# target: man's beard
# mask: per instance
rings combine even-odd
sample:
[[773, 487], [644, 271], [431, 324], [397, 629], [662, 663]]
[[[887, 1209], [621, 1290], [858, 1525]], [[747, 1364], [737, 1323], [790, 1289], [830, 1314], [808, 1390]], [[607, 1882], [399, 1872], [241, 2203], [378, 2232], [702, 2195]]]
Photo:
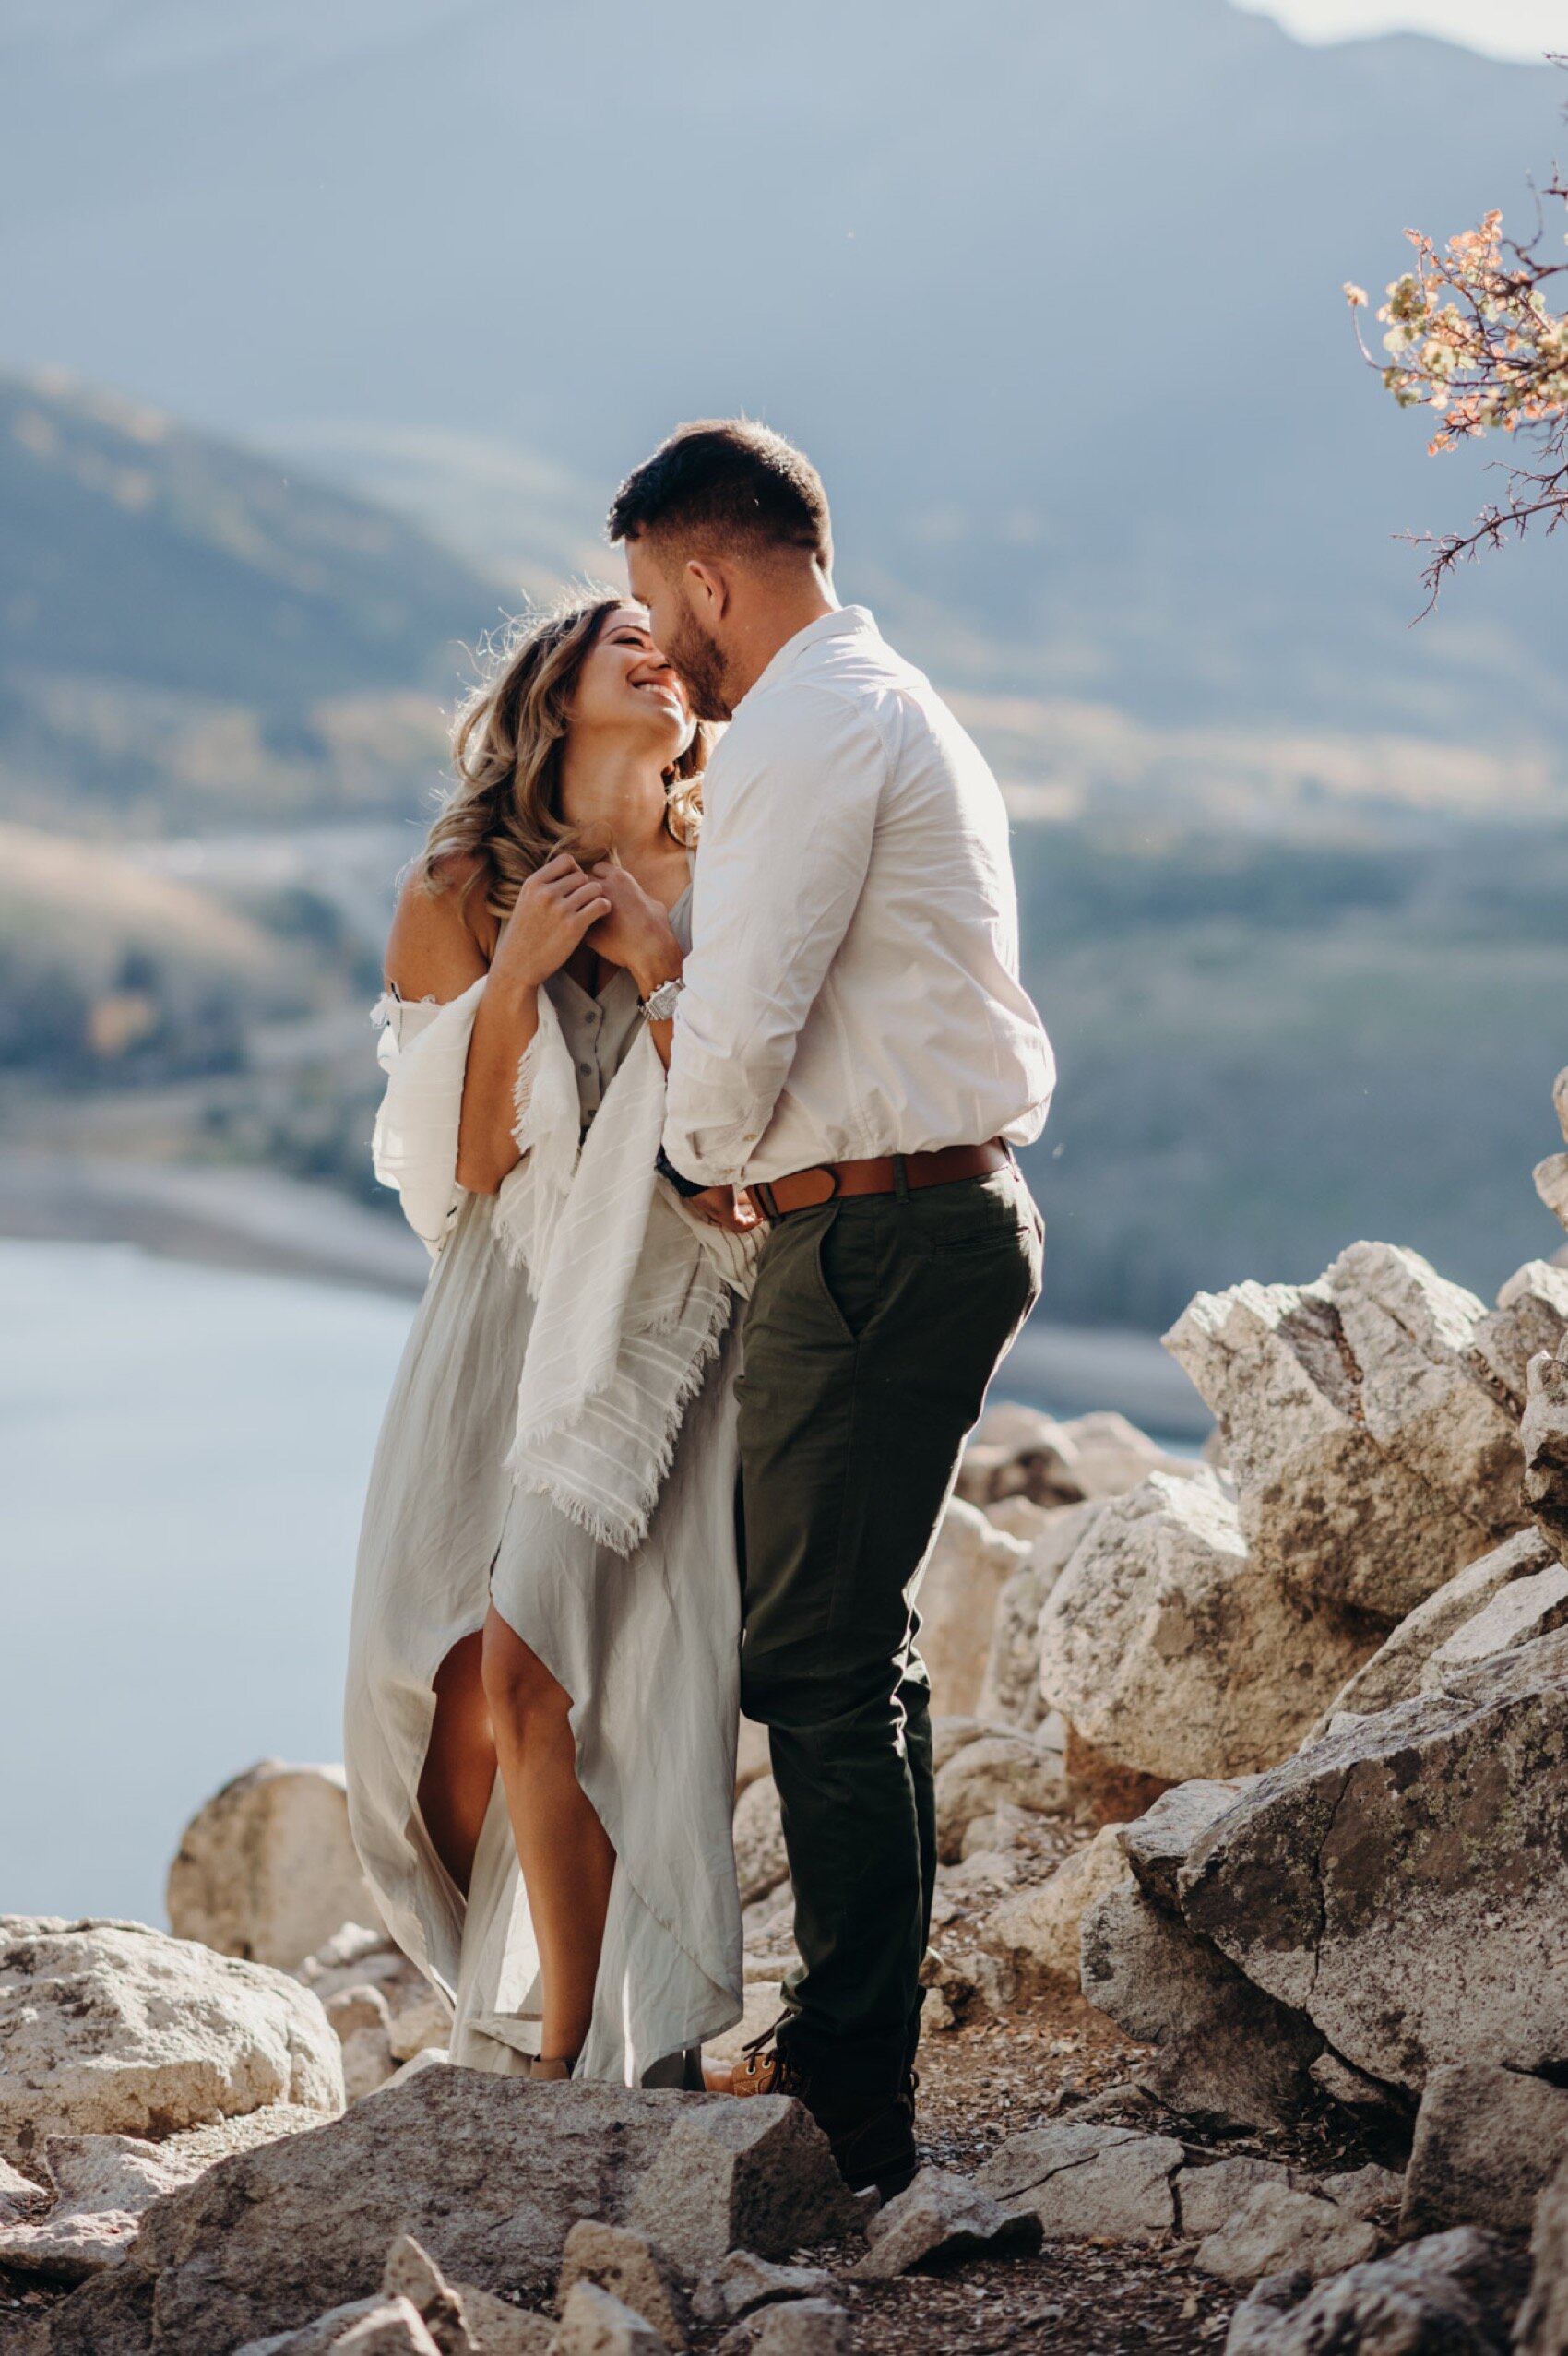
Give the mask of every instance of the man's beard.
[[689, 613], [683, 616], [680, 627], [661, 650], [683, 680], [692, 714], [700, 721], [729, 721], [733, 712], [726, 690], [726, 666], [721, 650], [716, 640]]

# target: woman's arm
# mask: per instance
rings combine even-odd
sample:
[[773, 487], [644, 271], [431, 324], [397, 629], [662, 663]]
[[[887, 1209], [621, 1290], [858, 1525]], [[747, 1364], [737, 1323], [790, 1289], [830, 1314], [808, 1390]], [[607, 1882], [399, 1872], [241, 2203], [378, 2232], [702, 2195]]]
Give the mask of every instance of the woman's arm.
[[606, 897], [568, 855], [561, 854], [538, 870], [526, 883], [488, 960], [467, 915], [478, 877], [478, 863], [465, 863], [445, 891], [432, 896], [416, 876], [405, 886], [395, 919], [386, 958], [386, 980], [403, 999], [453, 999], [489, 973], [472, 1030], [465, 1073], [456, 1174], [457, 1184], [469, 1192], [493, 1195], [520, 1157], [515, 1139], [515, 1090], [519, 1063], [538, 1030], [538, 987], [568, 959], [588, 929], [610, 910]]

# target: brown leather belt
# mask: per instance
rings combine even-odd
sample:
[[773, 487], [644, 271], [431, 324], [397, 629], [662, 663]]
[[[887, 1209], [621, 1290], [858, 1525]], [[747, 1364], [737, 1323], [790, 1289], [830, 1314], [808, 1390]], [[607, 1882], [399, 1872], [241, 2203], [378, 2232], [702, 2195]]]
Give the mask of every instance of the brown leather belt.
[[897, 1167], [901, 1161], [908, 1188], [916, 1190], [988, 1174], [1009, 1165], [1009, 1149], [999, 1138], [977, 1145], [960, 1145], [898, 1157], [885, 1156], [815, 1165], [768, 1182], [755, 1182], [745, 1190], [757, 1211], [771, 1219], [837, 1199], [897, 1193]]

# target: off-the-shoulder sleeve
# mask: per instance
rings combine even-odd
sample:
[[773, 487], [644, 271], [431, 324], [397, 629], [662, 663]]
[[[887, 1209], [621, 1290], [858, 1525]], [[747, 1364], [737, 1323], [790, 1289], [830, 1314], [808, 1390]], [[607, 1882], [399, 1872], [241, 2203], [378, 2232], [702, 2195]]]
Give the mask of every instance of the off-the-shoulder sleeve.
[[460, 997], [442, 1005], [432, 1001], [405, 1002], [389, 994], [377, 1004], [374, 1017], [382, 1025], [376, 1053], [388, 1078], [373, 1136], [373, 1160], [378, 1182], [398, 1192], [407, 1220], [434, 1258], [454, 1221], [462, 1195], [456, 1175], [464, 1078], [472, 1029], [485, 984], [482, 975]]

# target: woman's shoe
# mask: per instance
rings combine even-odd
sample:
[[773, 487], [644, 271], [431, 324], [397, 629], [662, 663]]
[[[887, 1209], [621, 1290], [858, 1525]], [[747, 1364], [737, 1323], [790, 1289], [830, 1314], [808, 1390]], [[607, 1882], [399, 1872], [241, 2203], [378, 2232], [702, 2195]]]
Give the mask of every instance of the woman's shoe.
[[576, 2057], [564, 2058], [552, 2058], [536, 2056], [531, 2058], [529, 2075], [531, 2082], [568, 2082], [573, 2076]]

